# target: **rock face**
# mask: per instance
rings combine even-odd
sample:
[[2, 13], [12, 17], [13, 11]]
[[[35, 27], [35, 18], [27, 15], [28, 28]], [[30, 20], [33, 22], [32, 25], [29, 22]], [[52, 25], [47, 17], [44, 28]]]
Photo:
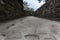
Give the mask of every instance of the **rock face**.
[[16, 18], [21, 17], [26, 15], [24, 11], [21, 3], [22, 3], [22, 1], [23, 0], [20, 0], [21, 2], [20, 5], [18, 1], [18, 0], [0, 0], [0, 22], [3, 21], [10, 20]]
[[[14, 21], [6, 22], [4, 25], [2, 24], [2, 25], [0, 25], [0, 27], [2, 27], [0, 30], [0, 33], [5, 33], [6, 34], [6, 37], [5, 40], [60, 40], [60, 22], [55, 22], [56, 21], [46, 20], [47, 19], [37, 18], [37, 17], [28, 16], [29, 17], [21, 18], [21, 19], [18, 19]], [[11, 26], [8, 29], [6, 29], [7, 28], [7, 26]], [[11, 25], [11, 24], [13, 24]], [[5, 26], [6, 26], [6, 27]], [[4, 28], [3, 27], [4, 27]], [[4, 30], [3, 30], [4, 29]], [[2, 30], [2, 31], [1, 31]]]
[[46, 4], [44, 5], [36, 11], [34, 15], [40, 17], [51, 19], [55, 20], [58, 19], [60, 20], [60, 0], [46, 0]]
[[0, 22], [13, 19], [17, 18], [28, 15], [31, 16], [32, 15], [45, 18], [56, 20], [56, 19], [59, 20], [60, 20], [60, 0], [46, 0], [46, 4], [44, 5], [35, 12], [31, 13], [31, 12], [24, 11], [23, 9], [23, 5], [21, 4], [23, 4], [23, 0], [0, 0]]

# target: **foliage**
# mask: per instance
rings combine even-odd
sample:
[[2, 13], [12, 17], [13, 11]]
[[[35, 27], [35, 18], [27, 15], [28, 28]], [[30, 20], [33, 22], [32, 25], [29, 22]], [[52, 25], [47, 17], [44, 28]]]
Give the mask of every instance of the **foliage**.
[[30, 5], [26, 4], [28, 3], [24, 1], [23, 6], [24, 6], [24, 10], [28, 11], [29, 12], [33, 12], [33, 8], [29, 8], [28, 6]]
[[41, 1], [42, 0], [38, 0], [40, 4]]

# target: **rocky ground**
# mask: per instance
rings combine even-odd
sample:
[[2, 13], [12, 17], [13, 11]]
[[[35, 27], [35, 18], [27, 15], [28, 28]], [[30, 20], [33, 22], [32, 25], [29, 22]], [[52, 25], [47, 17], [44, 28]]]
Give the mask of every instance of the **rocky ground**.
[[[32, 12], [32, 14], [29, 12], [23, 10], [22, 1], [22, 0], [19, 2], [19, 0], [0, 0], [0, 40], [60, 40], [60, 22], [53, 21], [49, 20], [46, 20], [49, 19], [56, 20], [60, 21], [60, 4], [59, 6], [60, 2], [59, 0], [52, 0], [54, 1], [50, 0], [46, 0], [46, 4], [44, 5], [35, 12]], [[38, 17], [42, 17], [42, 18], [36, 18]], [[11, 20], [12, 21], [7, 21], [7, 20]], [[33, 16], [37, 16], [37, 17], [33, 17]], [[42, 19], [44, 18], [48, 18], [46, 19]], [[27, 16], [29, 17], [24, 17]], [[5, 21], [7, 22], [2, 22]], [[12, 20], [13, 19], [15, 20]]]
[[29, 17], [26, 17], [14, 20], [8, 22], [0, 23], [0, 33], [1, 37], [0, 35], [1, 38], [0, 39], [3, 40], [60, 40], [60, 22], [53, 21], [45, 19], [35, 17], [31, 16], [27, 16]]

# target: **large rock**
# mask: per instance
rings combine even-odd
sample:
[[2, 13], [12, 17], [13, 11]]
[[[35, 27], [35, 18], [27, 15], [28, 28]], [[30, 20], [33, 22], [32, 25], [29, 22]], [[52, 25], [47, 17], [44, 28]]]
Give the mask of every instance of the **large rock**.
[[45, 4], [34, 13], [33, 11], [33, 13], [29, 12], [23, 10], [23, 2], [22, 1], [24, 0], [0, 0], [0, 22], [4, 21], [18, 18], [23, 16], [30, 15], [31, 16], [32, 15], [45, 18], [56, 20], [56, 19], [59, 20], [60, 20], [60, 0], [46, 0], [46, 4]]
[[[20, 2], [20, 5], [18, 0], [0, 0], [0, 22], [4, 21], [9, 20], [15, 19], [23, 16], [27, 16], [26, 15], [24, 11], [21, 3], [23, 2]], [[23, 0], [19, 0], [21, 1]]]
[[[52, 40], [60, 40], [60, 22], [53, 21], [45, 19], [35, 17], [29, 16], [27, 17], [21, 18], [16, 20], [4, 23], [3, 22], [0, 26], [0, 29], [1, 27], [0, 32], [3, 34], [1, 35], [5, 34], [6, 35], [6, 39], [4, 40], [49, 40], [47, 39]], [[4, 25], [3, 26], [3, 24], [4, 24]], [[4, 29], [4, 30], [3, 31], [3, 29]], [[1, 32], [1, 30], [2, 30], [2, 31]]]
[[45, 4], [40, 8], [36, 11], [34, 15], [40, 17], [51, 19], [60, 21], [58, 20], [60, 20], [60, 0], [46, 0], [46, 4]]

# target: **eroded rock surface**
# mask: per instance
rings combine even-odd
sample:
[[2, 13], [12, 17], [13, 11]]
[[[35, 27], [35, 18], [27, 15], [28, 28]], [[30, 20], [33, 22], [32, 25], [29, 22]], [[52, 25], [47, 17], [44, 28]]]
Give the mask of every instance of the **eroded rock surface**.
[[[0, 33], [5, 33], [6, 35], [6, 36], [5, 40], [60, 40], [60, 22], [53, 21], [45, 19], [35, 17], [31, 16], [27, 16], [29, 17], [22, 18], [15, 20], [9, 22], [3, 23], [0, 25], [1, 29], [0, 28]], [[8, 26], [9, 26], [7, 30], [6, 27]], [[3, 26], [3, 24], [4, 24], [4, 25]], [[6, 30], [3, 30], [4, 29]]]

